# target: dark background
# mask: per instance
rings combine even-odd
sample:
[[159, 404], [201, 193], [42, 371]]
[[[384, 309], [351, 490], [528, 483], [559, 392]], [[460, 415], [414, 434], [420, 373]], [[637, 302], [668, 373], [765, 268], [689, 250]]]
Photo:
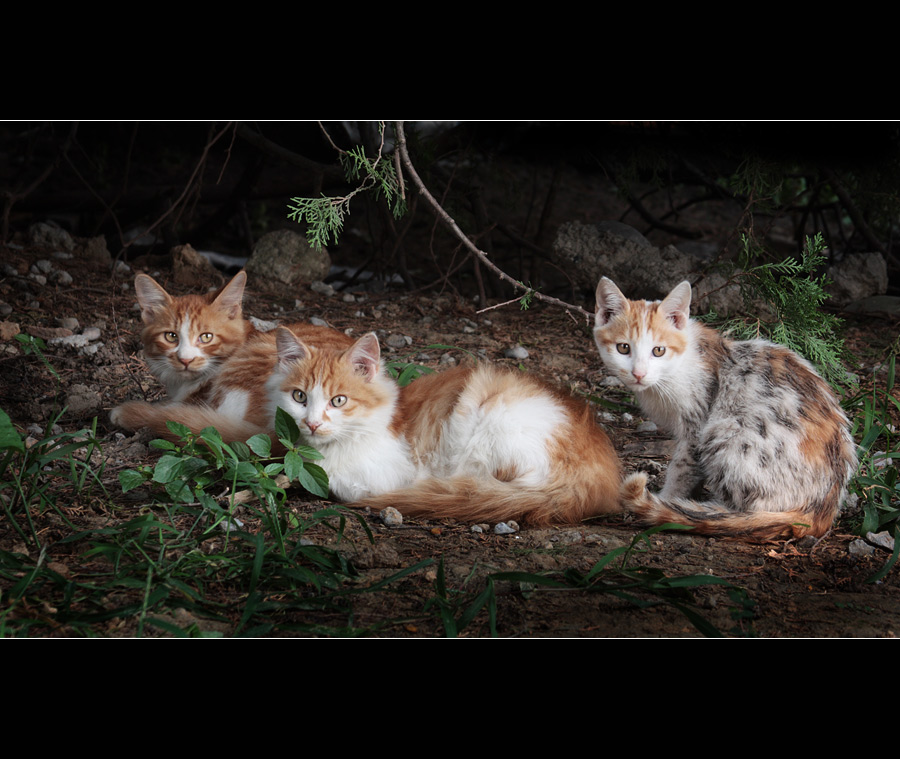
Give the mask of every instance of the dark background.
[[[566, 288], [548, 267], [536, 267], [535, 261], [550, 262], [554, 227], [564, 220], [599, 221], [610, 212], [591, 202], [592, 189], [607, 188], [623, 201], [613, 212], [657, 244], [704, 239], [720, 246], [726, 256], [735, 255], [735, 232], [746, 227], [758, 234], [761, 218], [790, 217], [797, 251], [805, 235], [824, 231], [833, 257], [877, 249], [888, 259], [892, 293], [897, 295], [898, 267], [895, 246], [900, 171], [898, 125], [892, 122], [405, 122], [412, 160], [429, 188], [464, 230], [514, 278], [538, 278], [549, 290]], [[304, 231], [285, 217], [290, 196], [341, 195], [351, 190], [325, 132], [343, 150], [360, 141], [373, 156], [379, 139], [375, 122], [197, 122], [6, 122], [0, 125], [0, 235], [5, 243], [22, 237], [31, 223], [51, 219], [81, 238], [104, 235], [111, 255], [127, 260], [181, 243], [245, 258], [263, 233], [283, 226]], [[347, 226], [337, 245], [328, 247], [334, 263], [368, 267], [383, 275], [399, 274], [408, 289], [426, 287], [448, 274], [459, 247], [422, 201], [411, 195], [409, 214], [394, 220], [383, 203], [370, 192], [353, 201]], [[726, 237], [712, 238], [691, 214], [713, 206], [733, 211], [735, 229]], [[476, 287], [470, 266], [453, 270], [453, 286], [466, 294]], [[129, 242], [134, 232], [153, 227], [157, 242], [149, 249]], [[502, 297], [511, 289], [492, 280], [490, 296]], [[572, 176], [581, 184], [584, 207], [579, 207]]]

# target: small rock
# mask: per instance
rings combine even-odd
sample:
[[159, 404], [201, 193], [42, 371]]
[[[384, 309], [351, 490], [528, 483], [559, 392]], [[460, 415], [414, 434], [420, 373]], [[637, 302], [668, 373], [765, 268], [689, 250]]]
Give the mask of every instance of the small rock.
[[0, 322], [0, 341], [7, 341], [13, 339], [14, 336], [20, 333], [20, 325], [15, 322], [2, 321], [4, 322]]
[[91, 341], [83, 334], [76, 334], [49, 338], [47, 341], [50, 346], [62, 346], [74, 348], [83, 348]]
[[315, 326], [328, 327], [327, 321], [319, 317], [310, 317], [310, 324]]
[[53, 266], [52, 262], [46, 259], [35, 261], [31, 268], [32, 273], [48, 275], [53, 270]]
[[67, 395], [66, 404], [68, 408], [68, 413], [77, 418], [82, 418], [95, 415], [99, 412], [102, 406], [102, 397], [100, 393], [82, 384], [75, 384]]
[[893, 551], [895, 544], [894, 538], [886, 530], [879, 533], [868, 532], [865, 539], [874, 545], [888, 550]]
[[455, 366], [457, 363], [457, 359], [449, 353], [446, 353], [441, 356], [439, 362], [441, 365], [450, 366]]
[[387, 346], [397, 349], [404, 349], [412, 343], [412, 338], [410, 337], [395, 333], [388, 336], [385, 342]]
[[328, 296], [334, 295], [334, 290], [332, 286], [326, 283], [317, 280], [310, 284], [310, 289], [317, 293]]
[[529, 358], [529, 353], [522, 345], [517, 345], [517, 346], [507, 349], [504, 354], [505, 357], [520, 360]]
[[494, 526], [494, 533], [499, 535], [516, 533], [519, 529], [517, 523], [511, 520], [508, 522], [501, 522]]
[[319, 282], [327, 276], [331, 267], [330, 256], [325, 248], [311, 248], [304, 235], [293, 230], [283, 229], [267, 233], [258, 240], [250, 258], [245, 265], [245, 270], [252, 276], [264, 277], [268, 281], [276, 281], [291, 286], [307, 282]]
[[71, 285], [74, 281], [72, 276], [64, 270], [54, 271], [50, 278], [58, 285], [65, 287]]
[[31, 226], [28, 231], [28, 240], [33, 244], [53, 248], [61, 248], [67, 251], [75, 250], [75, 243], [70, 234], [56, 223], [51, 221], [37, 223]]
[[387, 507], [380, 512], [381, 521], [388, 527], [396, 527], [403, 524], [403, 518], [401, 513], [394, 507]]
[[483, 533], [484, 531], [483, 527], [480, 525], [472, 525], [470, 528], [470, 532], [477, 533]]
[[89, 341], [95, 341], [101, 339], [101, 330], [95, 326], [91, 326], [93, 327], [88, 327], [83, 330], [82, 335]]
[[646, 421], [637, 426], [636, 431], [640, 433], [654, 433], [658, 431], [658, 426], [654, 422], [650, 421]]
[[861, 539], [855, 539], [849, 544], [848, 549], [851, 556], [870, 556], [874, 554], [875, 548]]
[[75, 332], [80, 326], [77, 318], [73, 317], [65, 317], [57, 320], [60, 327]]

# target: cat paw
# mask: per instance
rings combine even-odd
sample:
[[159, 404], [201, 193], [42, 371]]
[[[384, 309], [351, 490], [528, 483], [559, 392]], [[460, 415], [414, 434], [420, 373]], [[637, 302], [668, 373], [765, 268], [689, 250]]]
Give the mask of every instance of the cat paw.
[[110, 412], [109, 417], [110, 422], [115, 426], [122, 427], [121, 420], [121, 406], [113, 408]]
[[111, 423], [115, 426], [130, 430], [136, 430], [142, 425], [137, 422], [141, 417], [138, 411], [149, 404], [142, 401], [131, 401], [120, 405], [111, 410], [109, 417]]
[[626, 508], [633, 508], [644, 501], [647, 490], [648, 475], [642, 471], [628, 476], [622, 484], [620, 491], [620, 496], [623, 503]]

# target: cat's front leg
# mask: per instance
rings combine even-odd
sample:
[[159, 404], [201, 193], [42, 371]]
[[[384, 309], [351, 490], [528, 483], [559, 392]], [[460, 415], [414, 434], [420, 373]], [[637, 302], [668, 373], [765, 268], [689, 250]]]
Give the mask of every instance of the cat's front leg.
[[703, 478], [703, 474], [699, 461], [697, 446], [689, 441], [679, 441], [675, 449], [667, 470], [664, 485], [658, 495], [662, 500], [669, 500], [677, 498], [688, 498]]

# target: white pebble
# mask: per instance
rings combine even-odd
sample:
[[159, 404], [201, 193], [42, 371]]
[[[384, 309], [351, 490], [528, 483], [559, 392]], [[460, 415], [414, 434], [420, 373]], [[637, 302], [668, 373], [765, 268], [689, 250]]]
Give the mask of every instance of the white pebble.
[[506, 358], [519, 359], [527, 359], [529, 355], [528, 351], [520, 345], [514, 347], [506, 350], [504, 354]]

